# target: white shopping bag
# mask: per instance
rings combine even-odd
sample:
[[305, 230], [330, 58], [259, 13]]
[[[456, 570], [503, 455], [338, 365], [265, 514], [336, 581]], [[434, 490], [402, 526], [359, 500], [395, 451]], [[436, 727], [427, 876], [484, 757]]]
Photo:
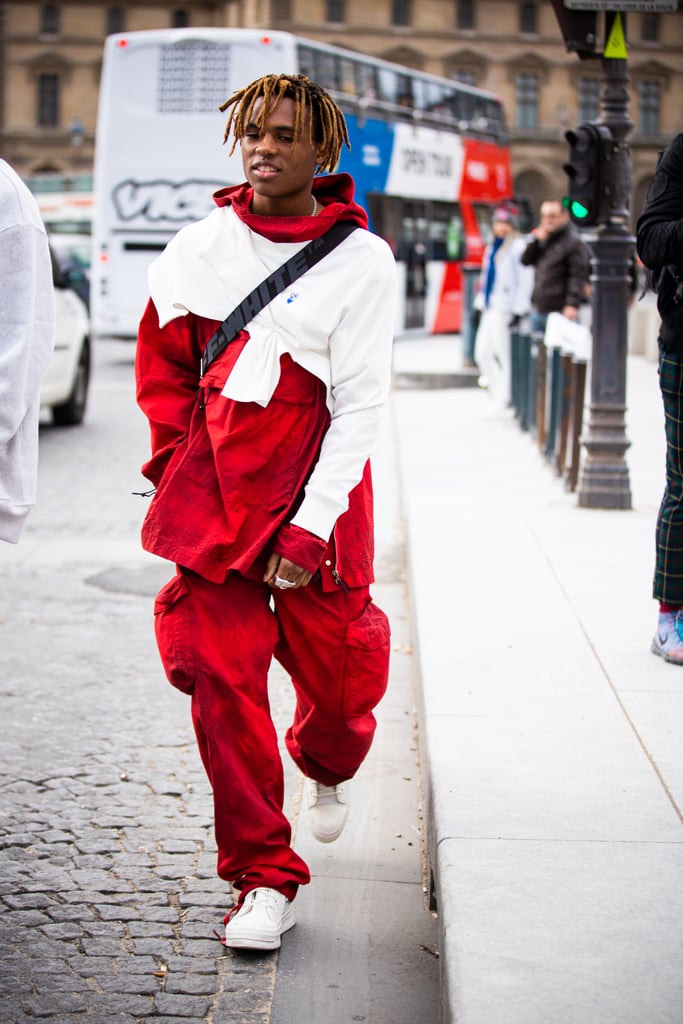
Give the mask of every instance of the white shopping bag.
[[548, 315], [544, 338], [544, 343], [547, 348], [558, 348], [563, 352], [571, 355], [578, 361], [588, 361], [591, 351], [591, 331], [586, 325], [570, 319], [557, 312], [553, 312]]

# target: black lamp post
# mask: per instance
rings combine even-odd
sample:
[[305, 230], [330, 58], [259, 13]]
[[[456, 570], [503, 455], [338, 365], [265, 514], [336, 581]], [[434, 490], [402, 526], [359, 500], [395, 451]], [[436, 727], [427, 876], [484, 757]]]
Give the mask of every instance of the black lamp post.
[[[627, 139], [633, 125], [628, 115], [628, 93], [627, 60], [602, 57], [603, 74], [600, 121], [610, 132], [613, 143], [608, 187], [609, 195], [607, 222], [599, 225], [594, 234], [586, 239], [592, 254], [592, 324], [593, 344], [590, 401], [586, 433], [581, 439], [586, 455], [579, 477], [578, 504], [582, 507], [613, 509], [628, 509], [632, 508], [629, 475], [625, 454], [630, 444], [625, 431], [626, 394], [627, 318], [631, 264], [635, 242], [628, 225], [631, 184], [631, 157]], [[606, 39], [616, 15], [606, 12]]]

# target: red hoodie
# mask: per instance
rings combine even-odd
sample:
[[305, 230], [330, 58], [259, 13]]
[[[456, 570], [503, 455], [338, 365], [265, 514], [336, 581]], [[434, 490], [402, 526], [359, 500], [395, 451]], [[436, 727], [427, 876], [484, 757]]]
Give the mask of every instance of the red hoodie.
[[[373, 507], [369, 463], [359, 484], [349, 493], [349, 509], [338, 520], [329, 542], [288, 523], [302, 499], [305, 483], [316, 462], [329, 419], [323, 383], [284, 354], [281, 360], [281, 378], [268, 406], [233, 401], [219, 394], [249, 336], [247, 329], [233, 341], [199, 382], [200, 353], [220, 323], [188, 313], [160, 328], [155, 307], [150, 300], [140, 324], [136, 357], [137, 398], [151, 428], [152, 456], [141, 471], [157, 488], [142, 529], [143, 548], [220, 584], [231, 570], [261, 580], [267, 558], [273, 550], [310, 571], [321, 570], [322, 588], [332, 590], [341, 583], [360, 587], [373, 581]], [[312, 191], [324, 208], [317, 217], [262, 217], [251, 212], [252, 188], [245, 184], [222, 189], [213, 196], [218, 206], [230, 205], [247, 227], [273, 241], [302, 241], [318, 237], [337, 220], [352, 220], [367, 228], [366, 212], [353, 201], [353, 180], [346, 174], [315, 178]]]

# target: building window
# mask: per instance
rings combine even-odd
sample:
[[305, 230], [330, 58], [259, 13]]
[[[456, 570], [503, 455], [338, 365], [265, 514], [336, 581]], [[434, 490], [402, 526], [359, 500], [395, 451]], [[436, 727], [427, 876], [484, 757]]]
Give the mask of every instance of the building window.
[[465, 68], [461, 69], [455, 69], [450, 76], [456, 81], [472, 86], [477, 86], [477, 77], [474, 70]]
[[656, 13], [644, 13], [642, 16], [642, 40], [648, 42], [657, 42], [659, 33], [659, 15]]
[[459, 29], [469, 30], [474, 28], [475, 17], [474, 16], [474, 0], [457, 0], [456, 7], [456, 27]]
[[178, 9], [173, 11], [172, 18], [172, 28], [185, 28], [189, 26], [189, 15], [187, 10], [183, 9]]
[[123, 8], [119, 7], [108, 7], [106, 13], [106, 35], [125, 32], [125, 21]]
[[639, 123], [638, 127], [641, 134], [646, 135], [659, 135], [660, 89], [659, 82], [650, 80], [641, 82], [638, 89], [639, 105]]
[[579, 121], [583, 122], [596, 119], [599, 112], [599, 80], [592, 78], [580, 78], [578, 81], [578, 113]]
[[272, 0], [271, 7], [272, 19], [275, 21], [288, 21], [292, 19], [291, 0]]
[[38, 75], [37, 112], [37, 122], [39, 127], [57, 127], [59, 123], [59, 75], [52, 73]]
[[519, 29], [521, 34], [537, 34], [537, 7], [536, 3], [521, 3], [519, 7]]
[[345, 14], [345, 0], [327, 0], [326, 5], [326, 21], [329, 23], [342, 24], [346, 21]]
[[59, 15], [59, 7], [55, 4], [47, 4], [42, 6], [41, 10], [40, 31], [41, 34], [57, 34], [59, 31], [59, 24], [60, 20]]
[[411, 22], [410, 0], [392, 0], [392, 25], [400, 27], [405, 26], [409, 26]]
[[536, 129], [538, 120], [538, 77], [534, 74], [518, 74], [515, 81], [516, 99], [516, 127], [522, 129]]

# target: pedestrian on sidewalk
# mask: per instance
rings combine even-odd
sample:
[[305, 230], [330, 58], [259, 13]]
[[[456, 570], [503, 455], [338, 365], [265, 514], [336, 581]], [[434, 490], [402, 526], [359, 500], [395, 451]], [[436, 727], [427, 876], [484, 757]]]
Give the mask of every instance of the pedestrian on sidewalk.
[[549, 313], [558, 312], [571, 320], [578, 320], [580, 306], [587, 301], [589, 294], [590, 259], [588, 249], [569, 219], [568, 213], [558, 199], [547, 199], [541, 204], [539, 225], [532, 231], [532, 237], [521, 256], [522, 263], [535, 269], [535, 277], [531, 299], [533, 310], [531, 316], [531, 329], [534, 334], [544, 334]]
[[659, 337], [659, 380], [665, 416], [666, 451], [666, 470], [665, 487], [657, 518], [653, 596], [659, 603], [658, 625], [651, 646], [652, 652], [673, 664], [683, 665], [683, 436], [681, 432], [683, 423], [683, 134], [678, 134], [660, 157], [636, 230], [637, 252], [644, 265], [653, 272], [653, 285], [657, 293], [657, 306], [661, 321]]
[[17, 544], [36, 499], [39, 441], [40, 385], [52, 355], [55, 335], [55, 321], [52, 267], [47, 237], [36, 200], [25, 183], [4, 159], [0, 159], [0, 320], [2, 327], [0, 334], [0, 540]]
[[533, 269], [522, 264], [521, 255], [526, 247], [525, 239], [519, 234], [517, 215], [513, 207], [501, 205], [494, 212], [492, 220], [492, 238], [485, 250], [474, 306], [481, 312], [475, 340], [475, 361], [481, 372], [480, 382], [485, 386], [497, 412], [504, 412], [511, 402], [511, 329], [518, 326], [520, 319], [530, 313], [530, 298], [534, 280]]
[[[373, 713], [387, 686], [389, 653], [389, 620], [372, 601], [373, 512], [369, 457], [375, 447], [390, 383], [395, 297], [395, 264], [389, 245], [367, 230], [367, 215], [353, 200], [353, 180], [346, 174], [315, 175], [333, 169], [348, 138], [343, 113], [324, 90], [302, 75], [267, 75], [234, 94], [221, 108], [230, 112], [224, 137], [240, 145], [246, 182], [215, 193], [217, 208], [206, 219], [182, 229], [149, 270], [150, 300], [140, 325], [136, 362], [138, 400], [151, 425], [152, 455], [142, 472], [157, 488], [141, 532], [144, 548], [177, 563], [177, 575], [158, 593], [154, 629], [169, 682], [192, 695], [192, 716], [200, 752], [213, 790], [219, 875], [239, 892], [238, 904], [226, 918], [225, 942], [232, 948], [275, 949], [294, 922], [293, 903], [299, 886], [311, 881], [308, 866], [291, 847], [291, 826], [283, 812], [283, 770], [268, 701], [268, 673], [273, 655], [291, 676], [297, 705], [284, 741], [305, 779], [305, 803], [314, 837], [328, 843], [339, 837], [348, 815], [348, 784], [370, 750], [376, 723]], [[251, 319], [201, 376], [200, 356], [222, 321], [264, 278], [339, 221], [357, 226], [340, 244]]]

